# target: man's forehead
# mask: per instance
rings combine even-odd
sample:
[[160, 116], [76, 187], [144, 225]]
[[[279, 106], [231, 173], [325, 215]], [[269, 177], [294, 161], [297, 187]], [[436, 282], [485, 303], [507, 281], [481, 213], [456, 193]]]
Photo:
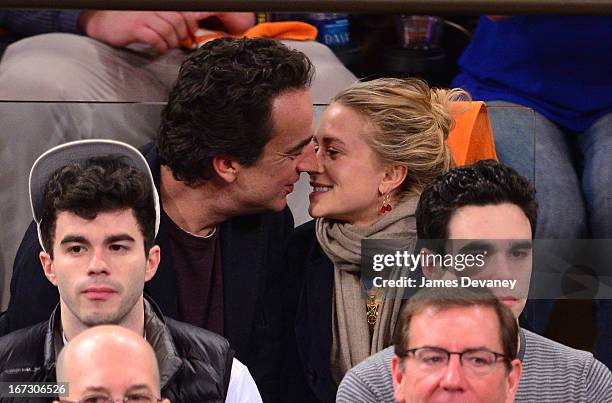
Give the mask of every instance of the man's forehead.
[[307, 137], [311, 137], [313, 132], [313, 104], [309, 93], [307, 89], [294, 89], [285, 91], [280, 94], [273, 100], [270, 121], [271, 137], [269, 143], [280, 143], [285, 146], [294, 145], [304, 141]]
[[517, 249], [532, 249], [533, 245], [533, 239], [450, 239], [446, 241], [447, 250], [462, 252], [487, 251], [491, 252], [500, 251], [507, 251]]
[[475, 205], [462, 206], [454, 211], [450, 217], [447, 226], [448, 239], [531, 239], [532, 234], [530, 221], [521, 208], [515, 204], [507, 203], [499, 204]]
[[72, 211], [60, 211], [57, 216], [55, 228], [56, 235], [62, 235], [69, 232], [73, 235], [85, 236], [85, 235], [105, 238], [119, 234], [139, 232], [138, 224], [132, 208], [98, 212], [94, 218], [83, 217]]
[[97, 222], [112, 219], [128, 220], [131, 218], [135, 220], [134, 210], [129, 207], [121, 208], [109, 210], [102, 210], [95, 212], [95, 216], [89, 214], [81, 213], [77, 211], [67, 210], [59, 210], [57, 213], [57, 220], [72, 221], [76, 221]]
[[[497, 336], [499, 328], [498, 320], [490, 320], [496, 317], [495, 311], [490, 306], [478, 305], [462, 306], [453, 304], [443, 307], [427, 307], [416, 314], [411, 321], [409, 331], [411, 347], [419, 347], [423, 344], [433, 343], [429, 346], [446, 348], [453, 344], [458, 345], [468, 344], [468, 348], [486, 347], [481, 343], [487, 343], [495, 347], [501, 342]], [[488, 340], [487, 335], [495, 335], [493, 340]]]

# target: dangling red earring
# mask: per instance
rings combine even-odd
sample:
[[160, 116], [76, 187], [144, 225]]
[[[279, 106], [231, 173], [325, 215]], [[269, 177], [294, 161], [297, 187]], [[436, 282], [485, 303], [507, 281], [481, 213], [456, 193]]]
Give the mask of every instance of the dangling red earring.
[[392, 210], [392, 206], [390, 204], [390, 196], [388, 193], [384, 195], [382, 203], [382, 206], [380, 210], [380, 214], [384, 214]]

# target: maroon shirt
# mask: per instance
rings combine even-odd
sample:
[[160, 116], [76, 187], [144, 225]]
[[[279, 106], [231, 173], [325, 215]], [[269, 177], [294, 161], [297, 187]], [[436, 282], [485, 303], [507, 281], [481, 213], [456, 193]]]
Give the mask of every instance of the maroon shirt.
[[170, 220], [169, 230], [172, 259], [172, 265], [176, 272], [179, 320], [214, 332], [223, 336], [224, 331], [223, 288], [220, 236], [218, 228], [212, 235], [205, 237], [197, 236], [184, 231]]

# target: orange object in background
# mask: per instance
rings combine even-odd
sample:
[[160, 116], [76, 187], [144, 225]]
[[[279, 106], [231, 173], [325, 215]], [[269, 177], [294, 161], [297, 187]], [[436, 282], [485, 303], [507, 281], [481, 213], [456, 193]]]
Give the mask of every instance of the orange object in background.
[[459, 166], [471, 164], [479, 160], [488, 159], [498, 160], [495, 149], [493, 133], [485, 104], [481, 101], [473, 101], [469, 102], [451, 102], [450, 105], [451, 114], [455, 121], [455, 125], [448, 137], [447, 142], [456, 165]]
[[302, 41], [315, 40], [317, 36], [317, 28], [310, 24], [296, 21], [284, 21], [282, 22], [265, 22], [256, 25], [239, 35], [231, 35], [222, 31], [215, 31], [204, 29], [198, 30], [195, 35], [181, 42], [182, 46], [189, 49], [195, 49], [210, 40], [223, 37], [237, 37], [255, 38], [260, 37], [278, 39], [297, 40]]

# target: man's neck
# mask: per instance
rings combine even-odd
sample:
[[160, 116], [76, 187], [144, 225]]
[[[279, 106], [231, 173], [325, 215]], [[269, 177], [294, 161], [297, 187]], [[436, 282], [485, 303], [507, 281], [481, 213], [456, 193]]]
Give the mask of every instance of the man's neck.
[[521, 332], [522, 332], [519, 321], [518, 317], [515, 317], [519, 332], [518, 330], [517, 352], [517, 355], [519, 355], [521, 351], [522, 344], [521, 343]]
[[196, 235], [203, 236], [209, 235], [217, 225], [228, 219], [231, 215], [224, 212], [224, 205], [228, 203], [223, 192], [215, 185], [214, 180], [203, 182], [193, 186], [189, 186], [173, 177], [171, 170], [165, 166], [161, 166], [160, 191], [164, 211], [175, 224], [183, 230]]
[[[64, 303], [63, 300], [60, 300], [61, 329], [65, 339], [69, 341], [83, 331], [91, 327], [81, 322]], [[144, 335], [144, 297], [141, 297], [140, 299], [129, 313], [122, 319], [120, 323], [112, 323], [134, 331], [135, 333]], [[107, 324], [105, 323], [97, 323], [100, 324]]]

